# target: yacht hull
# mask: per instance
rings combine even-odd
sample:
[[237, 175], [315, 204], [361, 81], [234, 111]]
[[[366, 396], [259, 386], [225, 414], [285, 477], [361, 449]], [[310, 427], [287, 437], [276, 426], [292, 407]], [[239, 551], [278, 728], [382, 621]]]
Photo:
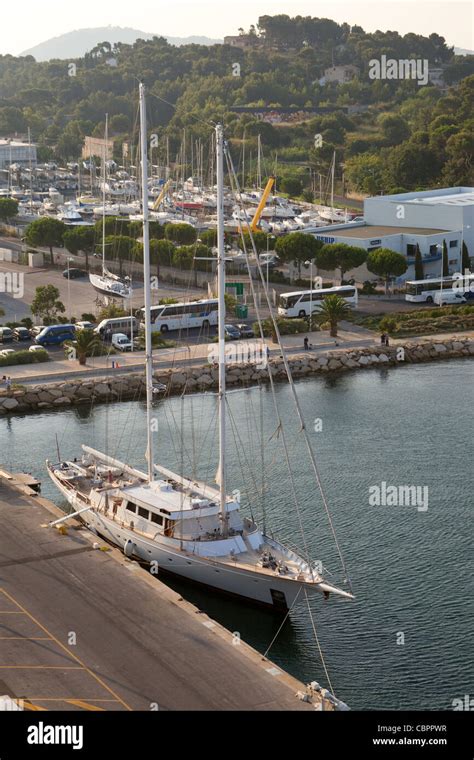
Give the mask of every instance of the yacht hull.
[[[151, 540], [123, 526], [121, 521], [112, 519], [92, 509], [78, 517], [88, 528], [119, 548], [129, 556], [143, 562], [148, 563], [155, 567], [157, 576], [162, 572], [241, 599], [279, 611], [290, 609], [299, 597], [300, 601], [304, 598], [303, 589], [313, 592], [326, 590], [315, 584], [301, 582], [276, 575], [269, 575], [241, 567], [228, 565], [218, 560], [195, 555], [179, 549], [179, 541], [173, 546], [163, 544], [156, 540]], [[66, 487], [48, 470], [52, 481], [75, 510], [85, 509], [85, 501]]]

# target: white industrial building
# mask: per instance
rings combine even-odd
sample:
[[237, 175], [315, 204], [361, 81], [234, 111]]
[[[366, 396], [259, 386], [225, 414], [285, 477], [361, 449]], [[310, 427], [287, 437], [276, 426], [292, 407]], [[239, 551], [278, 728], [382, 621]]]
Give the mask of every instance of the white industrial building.
[[12, 139], [0, 139], [0, 170], [8, 169], [11, 164], [19, 164], [23, 166], [36, 166], [37, 160], [37, 148], [35, 144], [31, 144]]
[[[371, 250], [382, 247], [389, 248], [406, 256], [409, 267], [401, 280], [414, 279], [414, 258], [417, 243], [422, 256], [425, 277], [441, 276], [443, 241], [446, 241], [450, 273], [460, 272], [462, 241], [466, 243], [471, 260], [474, 261], [474, 188], [459, 187], [372, 197], [364, 200], [364, 222], [331, 225], [315, 230], [315, 237], [326, 243], [344, 243]], [[374, 279], [364, 266], [347, 275], [358, 279]]]

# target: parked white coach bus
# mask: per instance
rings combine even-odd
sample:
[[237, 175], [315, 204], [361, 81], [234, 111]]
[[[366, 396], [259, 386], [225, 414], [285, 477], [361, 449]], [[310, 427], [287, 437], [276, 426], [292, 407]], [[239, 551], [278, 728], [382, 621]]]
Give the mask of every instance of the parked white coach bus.
[[[181, 303], [156, 305], [151, 307], [151, 313], [152, 331], [164, 333], [170, 331], [191, 328], [206, 328], [212, 326], [216, 326], [218, 322], [218, 299], [205, 299], [203, 300]], [[140, 310], [142, 322], [144, 320], [144, 309]]]
[[405, 300], [410, 302], [435, 303], [435, 295], [441, 291], [445, 292], [453, 292], [464, 295], [467, 299], [474, 298], [474, 274], [464, 275], [459, 274], [440, 278], [429, 278], [421, 280], [406, 281], [406, 285]]
[[323, 301], [326, 296], [335, 294], [340, 296], [353, 307], [357, 307], [358, 301], [358, 292], [355, 286], [346, 285], [328, 288], [290, 292], [281, 294], [279, 298], [278, 312], [279, 316], [290, 317], [305, 317], [310, 315], [310, 309], [312, 312], [319, 310]]

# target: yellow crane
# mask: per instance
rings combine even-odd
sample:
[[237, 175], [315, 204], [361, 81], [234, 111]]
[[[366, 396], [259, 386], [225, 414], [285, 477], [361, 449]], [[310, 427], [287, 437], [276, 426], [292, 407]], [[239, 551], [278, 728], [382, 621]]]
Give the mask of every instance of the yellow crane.
[[254, 216], [250, 225], [250, 228], [252, 232], [256, 231], [262, 213], [266, 205], [267, 200], [269, 196], [275, 182], [275, 176], [268, 177], [269, 178]]
[[163, 186], [161, 191], [159, 195], [154, 202], [152, 207], [154, 211], [157, 211], [163, 200], [165, 196], [167, 191], [171, 184], [171, 180], [168, 180]]

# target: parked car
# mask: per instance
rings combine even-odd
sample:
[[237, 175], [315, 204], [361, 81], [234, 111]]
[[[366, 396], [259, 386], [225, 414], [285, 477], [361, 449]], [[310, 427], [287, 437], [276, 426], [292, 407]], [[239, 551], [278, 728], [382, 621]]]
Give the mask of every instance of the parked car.
[[132, 351], [132, 343], [129, 337], [124, 334], [120, 333], [112, 334], [111, 344], [113, 347], [121, 351]]
[[231, 340], [236, 340], [240, 338], [241, 336], [240, 332], [237, 327], [231, 324], [225, 324], [224, 329], [225, 333], [225, 337]]
[[75, 279], [84, 277], [87, 273], [83, 270], [76, 268], [70, 268], [63, 271], [63, 277], [71, 279]]
[[280, 263], [279, 257], [273, 253], [261, 253], [259, 256], [259, 260], [262, 267], [272, 269], [278, 266]]
[[13, 331], [11, 328], [5, 327], [0, 327], [0, 342], [3, 343], [12, 342], [13, 340]]
[[89, 329], [94, 330], [96, 326], [96, 324], [92, 322], [88, 321], [79, 321], [75, 323], [76, 327], [76, 329], [82, 330], [83, 329]]
[[45, 350], [43, 346], [37, 345], [31, 345], [28, 350], [31, 352], [43, 351]]
[[31, 337], [30, 332], [26, 327], [18, 327], [13, 330], [13, 336], [15, 340], [19, 341], [23, 341], [30, 340]]
[[234, 326], [238, 329], [241, 338], [253, 338], [254, 336], [254, 332], [252, 328], [248, 325], [243, 323], [240, 323]]
[[35, 339], [36, 343], [41, 346], [54, 345], [60, 345], [67, 340], [75, 340], [75, 326], [72, 324], [60, 324], [58, 325], [52, 325], [44, 328]]
[[35, 325], [37, 326], [33, 326], [30, 330], [30, 334], [33, 339], [37, 337], [45, 328], [45, 326], [43, 325]]
[[10, 355], [15, 353], [15, 350], [13, 349], [2, 349], [4, 350], [0, 350], [0, 357], [6, 357]]

